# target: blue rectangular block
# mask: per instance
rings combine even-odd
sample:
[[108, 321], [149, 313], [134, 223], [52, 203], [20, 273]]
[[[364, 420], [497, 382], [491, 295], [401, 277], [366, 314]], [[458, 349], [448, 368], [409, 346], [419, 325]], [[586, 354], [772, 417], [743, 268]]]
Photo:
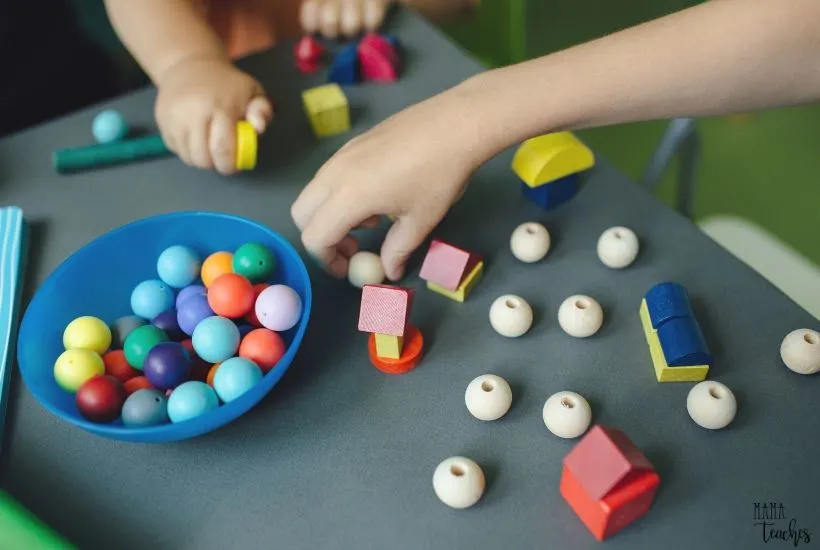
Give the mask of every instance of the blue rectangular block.
[[580, 185], [580, 175], [576, 173], [543, 185], [533, 188], [521, 181], [522, 194], [528, 199], [544, 209], [552, 209], [568, 201], [578, 192]]
[[657, 330], [657, 335], [667, 363], [669, 367], [680, 366], [712, 365], [712, 358], [701, 331], [696, 321], [690, 317], [677, 317], [664, 322]]
[[681, 318], [694, 318], [692, 311], [688, 293], [684, 287], [676, 283], [671, 282], [659, 283], [653, 287], [646, 293], [645, 298], [653, 328], [657, 330], [666, 322], [672, 319]]
[[355, 42], [344, 47], [337, 53], [329, 70], [328, 81], [342, 85], [352, 85], [360, 82], [357, 46]]

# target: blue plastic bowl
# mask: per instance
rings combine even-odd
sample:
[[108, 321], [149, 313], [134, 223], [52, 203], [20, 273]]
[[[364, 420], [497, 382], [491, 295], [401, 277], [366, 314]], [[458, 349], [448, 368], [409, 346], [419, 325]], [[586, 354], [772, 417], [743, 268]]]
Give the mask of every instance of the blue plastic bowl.
[[[312, 292], [307, 269], [295, 249], [279, 234], [253, 221], [221, 213], [184, 212], [155, 216], [128, 224], [94, 240], [69, 257], [50, 275], [29, 304], [21, 325], [18, 343], [18, 361], [23, 380], [36, 399], [50, 412], [68, 422], [100, 436], [132, 442], [168, 442], [193, 438], [224, 426], [252, 408], [277, 384], [294, 359], [308, 325], [312, 302]], [[62, 336], [66, 325], [79, 316], [92, 315], [112, 324], [120, 316], [130, 315], [130, 293], [141, 280], [157, 277], [156, 264], [159, 254], [167, 247], [177, 244], [189, 245], [204, 256], [220, 250], [234, 251], [243, 244], [252, 241], [267, 245], [278, 258], [273, 282], [289, 285], [300, 295], [303, 303], [303, 314], [298, 325], [282, 335], [288, 346], [286, 353], [275, 367], [265, 375], [262, 381], [241, 397], [202, 416], [185, 422], [144, 428], [125, 427], [120, 420], [107, 424], [92, 423], [81, 417], [75, 403], [75, 396], [64, 391], [56, 384], [53, 374], [54, 362], [63, 351]]]

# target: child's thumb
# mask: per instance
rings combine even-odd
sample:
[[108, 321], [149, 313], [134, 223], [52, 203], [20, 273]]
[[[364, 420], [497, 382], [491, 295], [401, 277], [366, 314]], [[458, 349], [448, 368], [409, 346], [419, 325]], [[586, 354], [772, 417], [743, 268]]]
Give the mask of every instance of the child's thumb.
[[396, 219], [386, 235], [381, 251], [381, 255], [386, 275], [390, 280], [397, 281], [404, 276], [407, 261], [409, 257], [423, 242], [435, 225], [435, 221], [429, 219], [425, 220], [412, 215], [406, 215]]

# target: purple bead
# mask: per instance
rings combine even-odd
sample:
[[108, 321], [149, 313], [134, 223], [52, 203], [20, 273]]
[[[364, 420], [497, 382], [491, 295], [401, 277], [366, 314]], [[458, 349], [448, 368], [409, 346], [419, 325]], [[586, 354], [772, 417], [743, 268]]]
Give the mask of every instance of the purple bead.
[[277, 332], [281, 332], [291, 329], [298, 323], [302, 313], [302, 302], [300, 296], [291, 288], [285, 285], [277, 284], [267, 288], [258, 296], [255, 307], [255, 312], [262, 326]]
[[178, 293], [175, 304], [177, 310], [184, 300], [194, 295], [201, 294], [207, 294], [207, 289], [202, 285], [190, 285], [184, 288]]
[[197, 326], [202, 320], [215, 315], [208, 303], [206, 294], [195, 294], [181, 303], [177, 311], [177, 319], [179, 326], [184, 333], [191, 336]]
[[146, 356], [143, 365], [143, 373], [152, 386], [160, 390], [166, 390], [174, 388], [188, 379], [190, 373], [191, 361], [189, 353], [181, 344], [174, 342], [164, 342], [153, 347]]
[[152, 324], [166, 333], [171, 340], [176, 341], [180, 341], [186, 338], [178, 323], [176, 310], [170, 309], [162, 313], [153, 320]]

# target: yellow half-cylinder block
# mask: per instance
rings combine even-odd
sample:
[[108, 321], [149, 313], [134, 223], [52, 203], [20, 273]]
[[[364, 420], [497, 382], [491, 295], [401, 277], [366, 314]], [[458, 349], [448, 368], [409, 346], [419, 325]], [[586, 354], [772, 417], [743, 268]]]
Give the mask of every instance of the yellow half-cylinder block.
[[708, 365], [677, 366], [673, 367], [668, 366], [656, 331], [652, 326], [647, 304], [645, 299], [641, 302], [640, 313], [640, 317], [658, 382], [699, 382], [705, 380], [708, 374], [709, 369]]
[[254, 128], [248, 121], [242, 120], [236, 124], [236, 168], [239, 170], [254, 170], [257, 160], [258, 137]]
[[385, 334], [374, 333], [376, 350], [377, 356], [383, 358], [396, 359], [400, 359], [403, 346], [403, 337]]
[[467, 298], [472, 290], [480, 280], [483, 273], [483, 262], [478, 262], [476, 265], [455, 291], [451, 291], [428, 281], [427, 285], [428, 289], [456, 301], [463, 303]]
[[558, 132], [535, 137], [525, 141], [520, 145], [513, 158], [512, 169], [529, 187], [537, 187], [594, 167], [594, 155], [591, 150], [570, 132]]
[[350, 127], [349, 107], [347, 99], [341, 87], [337, 84], [328, 84], [306, 90], [302, 94], [304, 108], [316, 136], [320, 138], [332, 136], [348, 131]]

